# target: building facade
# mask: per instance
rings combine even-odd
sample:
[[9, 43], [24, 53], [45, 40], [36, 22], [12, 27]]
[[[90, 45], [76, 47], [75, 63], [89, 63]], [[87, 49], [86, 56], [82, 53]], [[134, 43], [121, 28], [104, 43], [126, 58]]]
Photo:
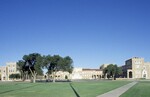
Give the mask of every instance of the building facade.
[[125, 61], [125, 65], [123, 66], [122, 67], [123, 73], [123, 77], [127, 78], [138, 79], [142, 78], [146, 79], [150, 79], [150, 62], [146, 62], [145, 63], [144, 58], [143, 58], [136, 57], [132, 58], [128, 60]]
[[73, 73], [72, 71], [71, 78], [74, 79], [101, 79], [102, 75], [102, 70], [98, 69], [94, 69], [80, 68], [74, 68]]
[[0, 69], [0, 80], [2, 81], [6, 81], [13, 80], [8, 77], [12, 74], [20, 73], [19, 72], [18, 70], [17, 72], [17, 66], [16, 62], [10, 62], [6, 63], [6, 66], [1, 66]]
[[[78, 68], [74, 68], [71, 74], [68, 72], [63, 71], [59, 71], [55, 73], [55, 79], [58, 80], [71, 79], [75, 80], [73, 79], [100, 79], [102, 76], [102, 70], [98, 69], [92, 69]], [[49, 78], [53, 78], [54, 74], [50, 74], [52, 75], [49, 75]]]
[[71, 76], [69, 72], [63, 71], [56, 71], [58, 72], [52, 72], [54, 73], [49, 75], [45, 75], [46, 77], [46, 79], [53, 79], [54, 77], [54, 75], [56, 80], [60, 80], [71, 79]]

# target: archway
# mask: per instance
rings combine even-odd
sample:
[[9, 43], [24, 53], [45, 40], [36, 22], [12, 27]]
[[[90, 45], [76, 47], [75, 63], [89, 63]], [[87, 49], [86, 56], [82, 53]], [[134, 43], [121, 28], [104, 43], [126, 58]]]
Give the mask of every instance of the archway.
[[132, 78], [132, 72], [130, 70], [129, 74], [129, 78]]
[[147, 71], [144, 69], [142, 73], [142, 78], [147, 78]]
[[143, 74], [143, 78], [146, 78], [146, 74]]
[[96, 79], [96, 75], [92, 75], [92, 79]]
[[3, 79], [4, 80], [6, 80], [4, 76]]

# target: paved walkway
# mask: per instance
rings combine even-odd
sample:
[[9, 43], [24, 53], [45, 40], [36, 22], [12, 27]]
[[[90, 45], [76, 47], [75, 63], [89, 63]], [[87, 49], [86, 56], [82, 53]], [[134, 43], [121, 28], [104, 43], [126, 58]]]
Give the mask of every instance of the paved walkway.
[[138, 82], [133, 82], [128, 84], [113, 90], [98, 96], [96, 97], [118, 97], [125, 92], [130, 88], [136, 84]]

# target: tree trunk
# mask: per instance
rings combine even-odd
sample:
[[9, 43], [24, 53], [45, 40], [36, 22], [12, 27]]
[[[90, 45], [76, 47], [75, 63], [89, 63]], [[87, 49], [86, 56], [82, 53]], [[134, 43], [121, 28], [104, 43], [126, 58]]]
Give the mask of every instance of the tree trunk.
[[33, 71], [29, 68], [30, 71], [32, 75], [32, 77], [31, 82], [34, 83], [35, 83], [36, 77], [36, 72], [34, 71], [32, 72]]
[[36, 79], [34, 75], [33, 77], [33, 83], [35, 83], [35, 79]]
[[47, 73], [47, 78], [45, 79], [49, 80], [49, 73]]
[[20, 78], [23, 82], [24, 80], [24, 78], [23, 71], [20, 71], [21, 75]]
[[36, 74], [34, 70], [33, 77], [33, 83], [35, 83], [36, 79]]
[[115, 75], [113, 75], [113, 80], [115, 80]]
[[22, 81], [25, 81], [25, 74], [22, 74]]
[[114, 75], [114, 80], [116, 80], [116, 75]]
[[106, 72], [104, 79], [107, 79], [107, 74]]
[[53, 73], [53, 81], [55, 84], [55, 70]]

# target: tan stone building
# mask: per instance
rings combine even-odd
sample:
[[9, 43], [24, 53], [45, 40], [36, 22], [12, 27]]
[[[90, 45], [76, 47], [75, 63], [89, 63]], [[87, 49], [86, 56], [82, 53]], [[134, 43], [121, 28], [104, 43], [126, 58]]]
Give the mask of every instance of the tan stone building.
[[73, 73], [72, 71], [71, 78], [74, 79], [100, 79], [102, 76], [102, 70], [98, 69], [93, 69], [79, 68], [74, 68]]
[[0, 69], [0, 80], [3, 81], [8, 81], [13, 79], [9, 79], [9, 77], [11, 74], [15, 74], [20, 72], [18, 71], [17, 70], [17, 66], [16, 62], [9, 62], [5, 64], [7, 65], [5, 66], [1, 66]]
[[[58, 80], [71, 79], [70, 74], [69, 72], [63, 71], [59, 71], [57, 72], [50, 75], [48, 75], [50, 76], [46, 78], [51, 79], [52, 79], [55, 74], [55, 79]], [[47, 76], [47, 75], [46, 74], [46, 76]]]
[[142, 78], [146, 79], [150, 79], [150, 62], [146, 62], [145, 63], [144, 58], [135, 57], [130, 59], [126, 61], [125, 60], [125, 64], [126, 65], [122, 66], [123, 72], [123, 77], [135, 79], [139, 79]]
[[[72, 73], [70, 74], [69, 72], [61, 71], [56, 72], [55, 77], [56, 80], [63, 80], [67, 78], [68, 79], [100, 79], [102, 76], [102, 70], [98, 69], [92, 69], [78, 68], [74, 68]], [[49, 77], [49, 78], [53, 78], [53, 74], [52, 73]]]
[[0, 81], [4, 81], [7, 80], [8, 76], [7, 78], [6, 70], [6, 66], [1, 66], [0, 69]]

